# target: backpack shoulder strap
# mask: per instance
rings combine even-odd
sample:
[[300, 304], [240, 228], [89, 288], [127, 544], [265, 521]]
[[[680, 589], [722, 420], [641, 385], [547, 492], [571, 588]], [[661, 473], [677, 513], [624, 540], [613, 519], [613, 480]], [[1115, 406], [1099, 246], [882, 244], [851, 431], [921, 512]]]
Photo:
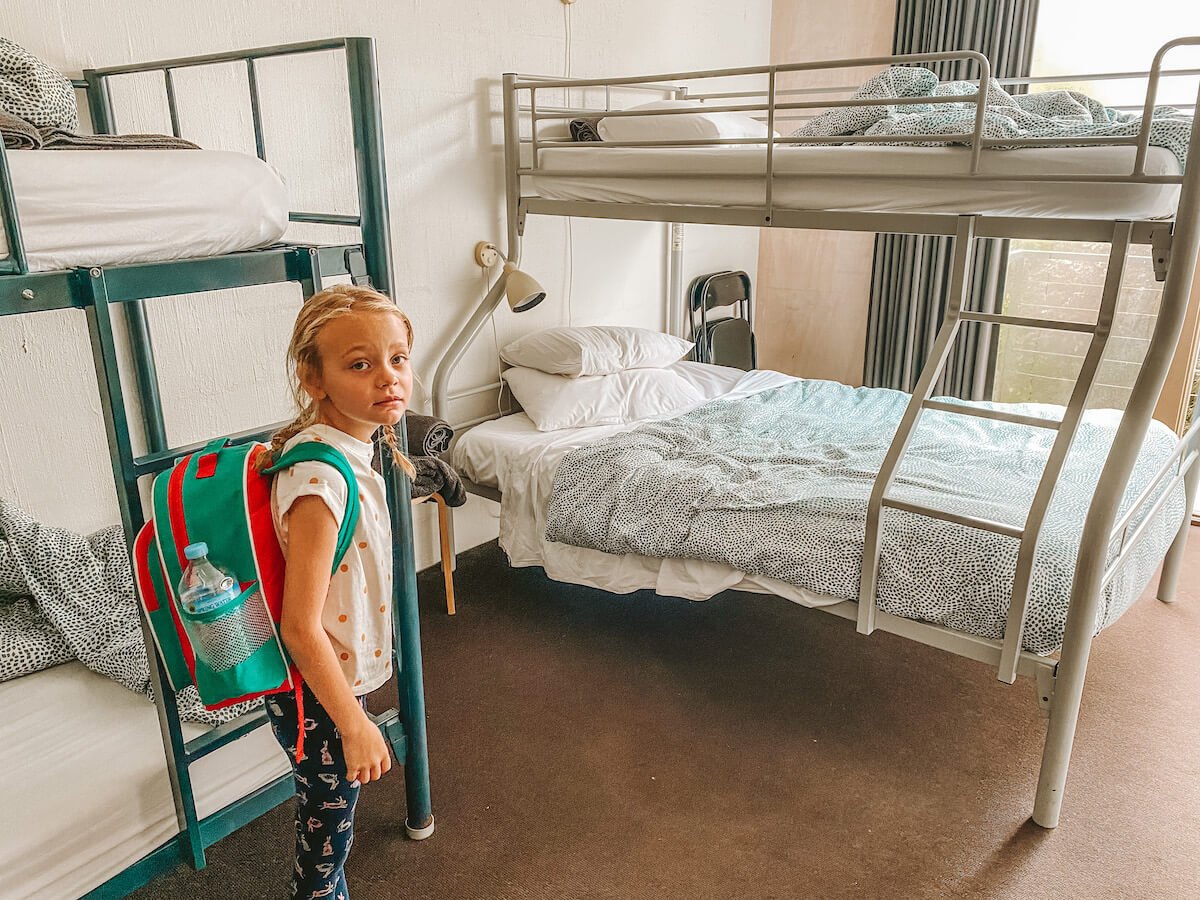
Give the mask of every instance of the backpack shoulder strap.
[[344, 477], [347, 487], [346, 506], [338, 536], [333, 565], [334, 572], [351, 545], [360, 510], [359, 492], [357, 479], [347, 459], [338, 449], [326, 443], [317, 441], [303, 441], [284, 453], [275, 464], [263, 470], [265, 474], [273, 474], [301, 462], [319, 462], [327, 464], [336, 469]]

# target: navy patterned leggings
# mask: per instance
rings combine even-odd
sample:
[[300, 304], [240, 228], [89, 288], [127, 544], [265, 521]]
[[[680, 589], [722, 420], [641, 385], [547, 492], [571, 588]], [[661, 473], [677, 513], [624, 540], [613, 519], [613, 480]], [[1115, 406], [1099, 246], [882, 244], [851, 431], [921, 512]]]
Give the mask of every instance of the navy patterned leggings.
[[303, 686], [304, 736], [304, 759], [298, 762], [294, 758], [299, 721], [295, 694], [278, 694], [268, 697], [265, 705], [276, 739], [288, 754], [293, 766], [297, 797], [295, 858], [291, 896], [303, 900], [321, 898], [348, 900], [349, 895], [344, 874], [344, 866], [353, 842], [353, 818], [359, 792], [358, 783], [346, 780], [346, 766], [340, 733], [305, 682]]

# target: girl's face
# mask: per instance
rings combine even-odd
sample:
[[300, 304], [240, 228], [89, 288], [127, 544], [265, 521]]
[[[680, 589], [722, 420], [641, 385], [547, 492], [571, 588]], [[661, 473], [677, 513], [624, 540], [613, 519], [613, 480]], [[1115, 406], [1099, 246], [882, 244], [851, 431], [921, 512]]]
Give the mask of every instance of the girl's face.
[[321, 420], [361, 440], [370, 440], [379, 426], [399, 423], [407, 408], [412, 386], [408, 330], [400, 316], [389, 312], [352, 311], [327, 323], [316, 336], [321, 368], [320, 373], [308, 373], [303, 380], [305, 390], [319, 402]]

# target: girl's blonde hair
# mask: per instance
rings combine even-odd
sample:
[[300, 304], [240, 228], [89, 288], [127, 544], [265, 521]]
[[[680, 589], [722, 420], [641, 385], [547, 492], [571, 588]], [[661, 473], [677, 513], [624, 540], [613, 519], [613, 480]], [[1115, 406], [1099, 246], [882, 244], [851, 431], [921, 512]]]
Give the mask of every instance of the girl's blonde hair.
[[[410, 320], [387, 296], [369, 287], [339, 284], [316, 293], [305, 301], [297, 317], [287, 351], [289, 384], [299, 415], [272, 436], [269, 453], [261, 454], [260, 468], [265, 468], [278, 459], [285, 443], [301, 431], [319, 421], [319, 403], [304, 390], [303, 379], [307, 373], [321, 373], [321, 361], [316, 340], [322, 328], [334, 319], [351, 312], [386, 312], [398, 316], [405, 326], [411, 350], [414, 335]], [[415, 478], [415, 469], [399, 445], [394, 426], [386, 424], [381, 430], [395, 464], [407, 473], [410, 478]]]

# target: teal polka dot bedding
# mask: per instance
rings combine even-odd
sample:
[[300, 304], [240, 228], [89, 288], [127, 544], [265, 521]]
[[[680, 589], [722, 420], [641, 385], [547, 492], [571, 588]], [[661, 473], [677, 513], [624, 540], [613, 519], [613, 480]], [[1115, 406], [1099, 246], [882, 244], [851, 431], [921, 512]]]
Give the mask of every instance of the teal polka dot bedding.
[[[857, 600], [867, 503], [874, 479], [909, 398], [905, 393], [812, 380], [799, 381], [741, 399], [713, 401], [676, 419], [641, 426], [568, 453], [557, 469], [547, 514], [546, 539], [616, 555], [705, 560], [840, 599]], [[883, 512], [878, 595], [881, 610], [994, 640], [1003, 636], [1019, 543], [1016, 539], [889, 508]], [[899, 500], [1022, 526], [1055, 434], [1049, 430], [929, 410], [916, 431], [889, 495]], [[1121, 415], [1113, 410], [1087, 411], [1057, 486], [1039, 542], [1023, 649], [1046, 655], [1061, 647], [1082, 522]], [[1173, 539], [1183, 514], [1183, 490], [1177, 488], [1107, 588], [1100, 604], [1097, 630], [1111, 623], [1140, 596]], [[1177, 437], [1163, 425], [1152, 423], [1121, 507], [1127, 508], [1173, 452]], [[1048, 404], [978, 404], [1039, 417], [1060, 418], [1062, 409]]]

